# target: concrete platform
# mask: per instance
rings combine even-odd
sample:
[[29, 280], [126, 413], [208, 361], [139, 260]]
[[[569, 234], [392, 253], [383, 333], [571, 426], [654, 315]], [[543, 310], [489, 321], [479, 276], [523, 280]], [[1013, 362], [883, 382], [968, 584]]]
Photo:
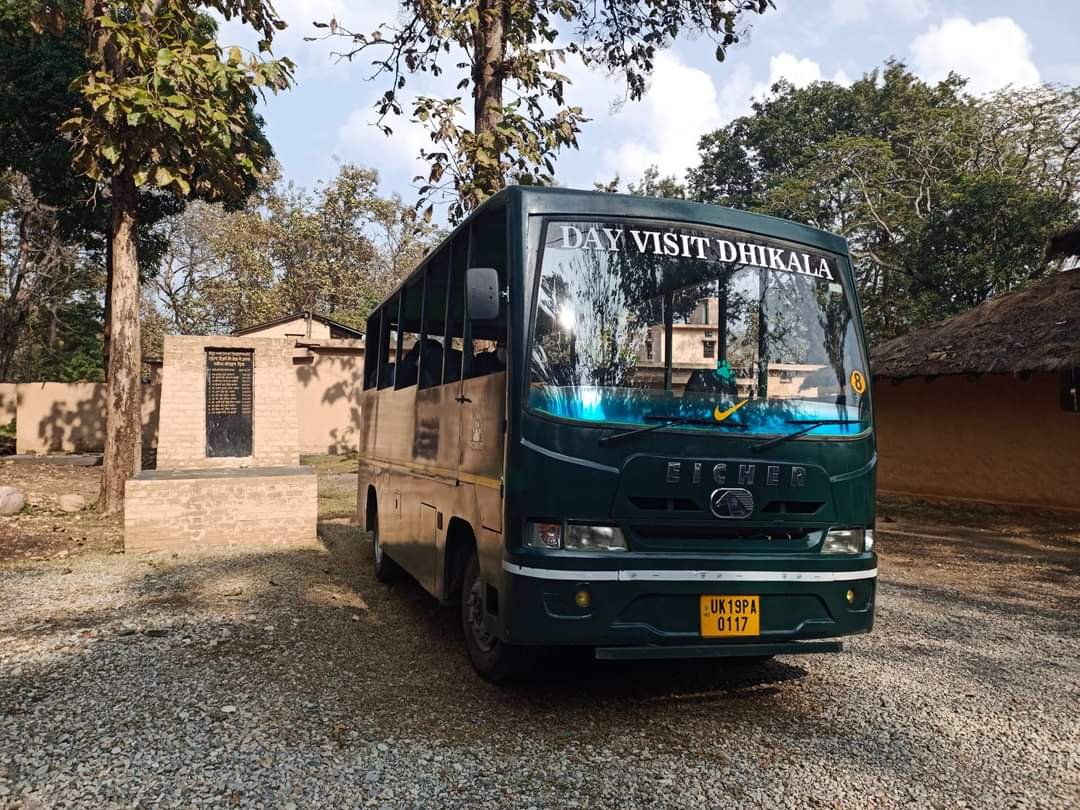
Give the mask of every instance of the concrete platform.
[[102, 465], [102, 453], [79, 453], [77, 454], [17, 454], [0, 456], [0, 461], [8, 461], [23, 464], [39, 464], [65, 466], [93, 467]]
[[217, 549], [292, 547], [317, 543], [317, 476], [313, 468], [301, 466], [149, 470], [128, 481], [126, 487], [124, 523], [125, 551], [205, 551]]

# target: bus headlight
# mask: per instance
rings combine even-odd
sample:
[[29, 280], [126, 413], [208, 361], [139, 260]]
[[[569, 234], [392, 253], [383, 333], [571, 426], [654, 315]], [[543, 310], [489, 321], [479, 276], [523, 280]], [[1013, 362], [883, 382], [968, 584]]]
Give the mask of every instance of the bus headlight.
[[566, 550], [589, 551], [626, 551], [628, 547], [624, 535], [618, 527], [593, 525], [582, 525], [570, 524], [567, 528], [565, 539], [565, 546]]
[[574, 551], [627, 551], [628, 547], [624, 535], [618, 527], [598, 525], [549, 523], [545, 522], [528, 522], [525, 531], [525, 546], [546, 550], [555, 550], [563, 548]]
[[562, 523], [547, 523], [531, 522], [526, 524], [525, 539], [525, 545], [534, 548], [550, 550], [562, 548]]
[[872, 530], [868, 531], [861, 527], [831, 529], [826, 535], [821, 552], [829, 554], [856, 554], [871, 549], [873, 544], [873, 537]]

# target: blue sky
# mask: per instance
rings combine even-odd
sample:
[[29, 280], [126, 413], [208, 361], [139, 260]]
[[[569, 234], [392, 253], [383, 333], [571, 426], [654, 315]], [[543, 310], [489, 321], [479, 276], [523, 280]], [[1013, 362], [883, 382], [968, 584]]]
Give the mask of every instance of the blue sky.
[[[658, 59], [648, 95], [640, 102], [614, 107], [611, 102], [622, 97], [622, 83], [599, 72], [569, 69], [575, 83], [568, 89], [568, 102], [580, 105], [591, 119], [579, 139], [580, 151], [564, 153], [556, 166], [561, 185], [584, 188], [618, 174], [625, 180], [634, 180], [652, 163], [665, 173], [681, 175], [697, 162], [696, 139], [748, 111], [751, 98], [762, 95], [780, 77], [799, 85], [820, 79], [848, 82], [892, 57], [902, 59], [923, 79], [938, 80], [952, 69], [971, 78], [971, 90], [983, 94], [1010, 83], [1021, 86], [1044, 82], [1080, 85], [1080, 0], [934, 0], [776, 0], [777, 10], [755, 19], [750, 33], [721, 65], [713, 59], [714, 46], [706, 39], [682, 39]], [[415, 196], [411, 179], [421, 169], [415, 154], [428, 141], [421, 127], [402, 118], [392, 123], [396, 133], [388, 139], [373, 127], [372, 102], [386, 87], [366, 80], [368, 66], [336, 62], [330, 52], [342, 43], [304, 42], [302, 37], [315, 33], [310, 21], [334, 17], [354, 30], [367, 30], [396, 18], [398, 4], [387, 0], [276, 0], [275, 6], [290, 26], [275, 42], [275, 53], [297, 61], [297, 84], [291, 91], [269, 100], [261, 110], [286, 179], [309, 188], [335, 174], [339, 162], [348, 161], [379, 169], [384, 192], [396, 191], [411, 201]], [[253, 38], [236, 23], [222, 27], [223, 44], [249, 44]], [[445, 88], [416, 84], [417, 89], [433, 93]]]

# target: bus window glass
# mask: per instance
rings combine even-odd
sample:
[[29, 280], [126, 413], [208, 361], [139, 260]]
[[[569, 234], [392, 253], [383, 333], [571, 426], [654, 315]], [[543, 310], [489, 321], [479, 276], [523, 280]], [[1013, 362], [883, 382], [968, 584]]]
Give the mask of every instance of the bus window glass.
[[468, 250], [469, 242], [467, 230], [456, 235], [451, 246], [452, 258], [446, 337], [447, 346], [444, 382], [455, 382], [461, 379], [464, 351], [465, 317], [465, 296], [464, 292], [465, 272], [468, 265]]
[[596, 222], [550, 222], [545, 231], [531, 363], [530, 408], [557, 416], [594, 422], [649, 425], [667, 419], [683, 420], [690, 429], [779, 434], [820, 419], [832, 422], [812, 429], [814, 434], [854, 434], [869, 426], [869, 405], [864, 381], [867, 368], [858, 338], [852, 309], [834, 257], [725, 230], [661, 223]]
[[418, 381], [421, 349], [422, 349], [424, 280], [422, 276], [406, 286], [404, 290], [401, 309], [400, 340], [401, 357], [397, 364], [394, 387], [399, 389], [416, 385]]
[[364, 366], [363, 388], [366, 390], [375, 387], [378, 367], [380, 326], [379, 327], [380, 311], [376, 311], [367, 319], [365, 335]]
[[425, 311], [426, 315], [423, 344], [423, 349], [420, 356], [419, 385], [421, 389], [441, 385], [443, 370], [443, 349], [445, 337], [445, 320], [448, 292], [449, 250], [444, 249], [434, 256], [427, 268], [425, 293], [426, 299]]
[[395, 383], [398, 325], [399, 296], [395, 296], [382, 307], [382, 316], [380, 330], [379, 350], [380, 354], [380, 366], [378, 388], [392, 387]]
[[[500, 308], [500, 315], [496, 320], [470, 323], [471, 333], [466, 353], [466, 377], [475, 377], [506, 370], [507, 322], [507, 310], [505, 305]], [[477, 267], [493, 267], [499, 272], [499, 288], [505, 290], [507, 283], [506, 209], [497, 209], [479, 216], [472, 225], [472, 243], [470, 265]]]

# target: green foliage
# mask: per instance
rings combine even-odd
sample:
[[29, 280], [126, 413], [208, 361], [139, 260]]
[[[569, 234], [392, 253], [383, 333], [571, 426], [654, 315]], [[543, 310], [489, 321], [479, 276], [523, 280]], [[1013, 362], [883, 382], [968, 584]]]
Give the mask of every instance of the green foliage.
[[99, 378], [100, 374], [100, 309], [95, 296], [102, 282], [99, 267], [65, 236], [58, 210], [37, 198], [27, 177], [17, 172], [0, 172], [0, 380]]
[[[77, 244], [88, 253], [87, 260], [103, 263], [111, 212], [108, 198], [102, 199], [93, 180], [72, 171], [70, 141], [59, 129], [82, 98], [70, 85], [90, 69], [86, 54], [86, 32], [80, 16], [81, 6], [75, 3], [51, 5], [51, 11], [63, 20], [42, 30], [31, 23], [39, 0], [14, 0], [0, 12], [0, 171], [13, 170], [28, 178], [35, 197], [55, 209], [58, 229], [64, 240]], [[152, 273], [164, 245], [154, 236], [153, 225], [162, 218], [175, 215], [183, 206], [183, 199], [148, 188], [139, 194], [137, 203], [140, 228], [137, 236], [141, 272]], [[255, 134], [261, 138], [258, 119], [253, 120]]]
[[[384, 24], [371, 33], [349, 31], [335, 20], [315, 24], [329, 36], [346, 38], [351, 45], [342, 58], [373, 57], [374, 74], [388, 85], [376, 105], [380, 125], [389, 134], [386, 116], [408, 113], [429, 128], [433, 147], [420, 153], [429, 166], [428, 176], [420, 177], [422, 202], [447, 194], [451, 197], [450, 218], [456, 220], [507, 183], [550, 184], [558, 151], [575, 146], [585, 115], [581, 107], [567, 103], [565, 65], [570, 61], [615, 72], [625, 77], [627, 96], [634, 101], [644, 95], [656, 54], [681, 34], [704, 35], [714, 43], [717, 60], [723, 60], [727, 48], [739, 40], [738, 23], [743, 14], [766, 12], [773, 0], [705, 0], [701, 2], [603, 0], [401, 0], [398, 24]], [[473, 99], [473, 126], [464, 125], [463, 96], [441, 97], [417, 96], [409, 103], [404, 92], [410, 74], [441, 75], [452, 60], [459, 91], [469, 91]], [[504, 102], [504, 88], [512, 98]]]
[[1043, 259], [1047, 238], [1077, 217], [1076, 177], [1080, 154], [1080, 90], [1048, 87], [976, 99], [964, 92], [964, 80], [954, 75], [934, 86], [924, 83], [895, 61], [846, 88], [822, 81], [800, 90], [781, 82], [769, 97], [754, 104], [753, 113], [701, 139], [702, 162], [689, 176], [693, 196], [704, 201], [756, 210], [802, 221], [843, 234], [850, 242], [867, 328], [873, 341], [889, 338], [932, 320], [942, 319], [1053, 270]]
[[[438, 233], [396, 196], [379, 196], [377, 172], [345, 163], [335, 178], [310, 192], [280, 183], [274, 174], [268, 174], [250, 205], [241, 211], [229, 211], [219, 205], [193, 203], [179, 216], [161, 225], [171, 245], [153, 288], [156, 306], [165, 318], [164, 327], [171, 332], [204, 333], [227, 332], [295, 312], [312, 311], [362, 329], [368, 314], [433, 245]], [[154, 320], [144, 315], [144, 324]]]
[[[252, 136], [251, 114], [259, 89], [283, 90], [291, 84], [292, 64], [288, 59], [263, 59], [233, 46], [225, 55], [202, 16], [185, 0], [162, 0], [152, 15], [145, 14], [146, 4], [135, 2], [110, 2], [89, 23], [99, 33], [97, 49], [91, 53], [91, 69], [73, 85], [82, 96], [83, 106], [61, 128], [74, 139], [73, 159], [76, 170], [100, 182], [124, 172], [139, 186], [150, 184], [183, 196], [195, 193], [206, 198], [242, 196], [249, 178], [268, 165], [271, 155], [265, 140]], [[224, 13], [246, 13], [249, 6], [262, 10], [262, 3], [220, 1], [214, 5]], [[276, 22], [271, 15], [262, 21], [268, 26], [266, 46]]]
[[[653, 165], [645, 169], [639, 183], [627, 183], [627, 193], [638, 196], [659, 198], [682, 199], [687, 199], [687, 190], [684, 184], [674, 175], [661, 178], [658, 166]], [[594, 183], [595, 190], [610, 193], [618, 193], [620, 189], [620, 179], [617, 174], [612, 180], [606, 183]]]
[[[112, 203], [93, 180], [72, 170], [71, 142], [59, 128], [83, 98], [72, 85], [91, 68], [86, 51], [87, 31], [81, 3], [65, 2], [41, 5], [38, 0], [11, 0], [0, 5], [0, 199], [3, 234], [0, 270], [0, 375], [12, 379], [101, 379], [102, 320], [77, 316], [81, 300], [100, 300], [105, 278], [104, 266]], [[143, 281], [153, 276], [168, 243], [157, 222], [177, 216], [184, 206], [183, 198], [149, 184], [136, 196], [138, 270]], [[245, 137], [269, 154], [261, 120], [247, 105]], [[204, 42], [214, 36], [215, 26], [209, 17], [198, 17], [195, 32]], [[236, 206], [255, 186], [251, 175], [239, 192], [226, 201]]]

